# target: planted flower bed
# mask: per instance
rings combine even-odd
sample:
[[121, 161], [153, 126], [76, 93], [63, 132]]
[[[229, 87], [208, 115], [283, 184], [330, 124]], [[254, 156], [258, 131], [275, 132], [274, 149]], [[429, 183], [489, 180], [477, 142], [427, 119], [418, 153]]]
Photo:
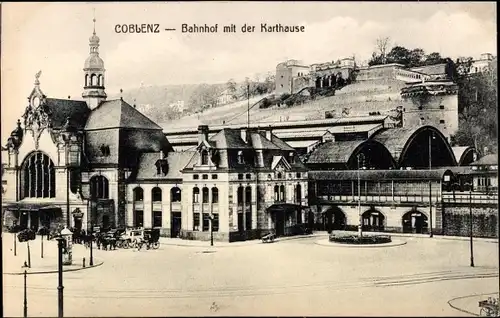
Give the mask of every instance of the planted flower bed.
[[387, 235], [372, 235], [362, 236], [361, 238], [357, 235], [345, 235], [331, 234], [328, 241], [343, 244], [381, 244], [388, 243], [392, 242], [391, 236]]

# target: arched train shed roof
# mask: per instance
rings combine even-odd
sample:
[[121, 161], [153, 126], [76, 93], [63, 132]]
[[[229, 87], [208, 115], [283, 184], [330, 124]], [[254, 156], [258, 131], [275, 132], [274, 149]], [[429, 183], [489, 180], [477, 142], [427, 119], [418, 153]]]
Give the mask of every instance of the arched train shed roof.
[[368, 140], [337, 141], [328, 141], [320, 145], [311, 152], [307, 160], [307, 164], [346, 164], [356, 159], [355, 156], [359, 153], [371, 147], [381, 151], [387, 152], [387, 157], [390, 158], [390, 166], [395, 166], [395, 162], [389, 152], [383, 144], [375, 140], [368, 139]]
[[465, 164], [466, 165], [470, 164], [473, 161], [468, 162], [464, 162], [464, 160], [466, 160], [468, 156], [473, 156], [475, 151], [475, 148], [471, 146], [462, 146], [458, 147], [452, 147], [453, 152], [458, 165], [461, 166]]
[[373, 134], [371, 138], [372, 139], [381, 143], [387, 148], [400, 167], [403, 160], [407, 155], [408, 150], [416, 138], [421, 134], [425, 134], [431, 132], [443, 143], [448, 154], [453, 162], [450, 162], [450, 165], [457, 165], [456, 159], [451, 147], [445, 137], [437, 128], [427, 125], [408, 128], [394, 128], [381, 130]]

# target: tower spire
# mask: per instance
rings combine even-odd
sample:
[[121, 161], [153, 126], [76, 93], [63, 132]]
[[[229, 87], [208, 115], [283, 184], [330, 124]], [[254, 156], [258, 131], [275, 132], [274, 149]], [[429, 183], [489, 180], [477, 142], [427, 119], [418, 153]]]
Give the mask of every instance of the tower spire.
[[96, 33], [95, 28], [96, 17], [95, 19], [95, 8], [93, 8], [93, 35], [97, 34]]

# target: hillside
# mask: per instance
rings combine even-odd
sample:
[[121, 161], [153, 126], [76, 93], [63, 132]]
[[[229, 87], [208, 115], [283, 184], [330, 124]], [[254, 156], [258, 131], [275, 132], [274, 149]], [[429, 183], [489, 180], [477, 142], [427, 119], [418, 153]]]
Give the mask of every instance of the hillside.
[[[356, 82], [346, 86], [336, 92], [335, 96], [326, 97], [306, 102], [300, 105], [288, 107], [283, 105], [281, 107], [275, 106], [263, 109], [256, 107], [250, 107], [250, 121], [268, 122], [295, 121], [317, 119], [324, 119], [326, 110], [339, 117], [345, 108], [350, 116], [367, 115], [371, 112], [384, 112], [396, 108], [401, 100], [400, 89], [405, 86], [404, 82], [393, 79], [377, 79]], [[195, 127], [200, 124], [214, 125], [229, 124], [245, 124], [247, 120], [247, 101], [235, 103], [189, 116], [183, 117], [175, 121], [169, 121], [160, 125], [165, 129]], [[250, 99], [250, 105], [253, 105], [266, 95]]]

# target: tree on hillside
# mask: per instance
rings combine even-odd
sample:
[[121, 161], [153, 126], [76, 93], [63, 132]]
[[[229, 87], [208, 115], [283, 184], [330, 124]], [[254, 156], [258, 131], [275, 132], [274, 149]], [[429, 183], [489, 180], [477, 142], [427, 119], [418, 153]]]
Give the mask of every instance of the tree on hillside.
[[218, 89], [215, 85], [201, 84], [193, 93], [189, 99], [189, 103], [190, 107], [194, 110], [201, 110], [217, 106], [217, 98], [219, 93]]
[[458, 75], [457, 83], [459, 87], [458, 101], [459, 109], [459, 128], [456, 134], [452, 138], [452, 145], [473, 146], [482, 153], [485, 147], [494, 152], [498, 152], [497, 145], [498, 141], [497, 128], [497, 72], [495, 64], [491, 71], [487, 72], [469, 75], [468, 71], [470, 68], [472, 58], [463, 58], [458, 61], [456, 67]]
[[376, 40], [376, 46], [378, 55], [379, 55], [382, 62], [382, 64], [386, 64], [386, 53], [389, 46], [390, 38], [388, 37], [381, 37]]
[[231, 79], [227, 82], [226, 87], [228, 89], [228, 93], [234, 98], [236, 99], [237, 97], [237, 85], [233, 78]]
[[446, 63], [446, 59], [441, 56], [440, 53], [436, 52], [433, 52], [425, 56], [424, 63], [424, 65], [431, 65], [443, 63]]

